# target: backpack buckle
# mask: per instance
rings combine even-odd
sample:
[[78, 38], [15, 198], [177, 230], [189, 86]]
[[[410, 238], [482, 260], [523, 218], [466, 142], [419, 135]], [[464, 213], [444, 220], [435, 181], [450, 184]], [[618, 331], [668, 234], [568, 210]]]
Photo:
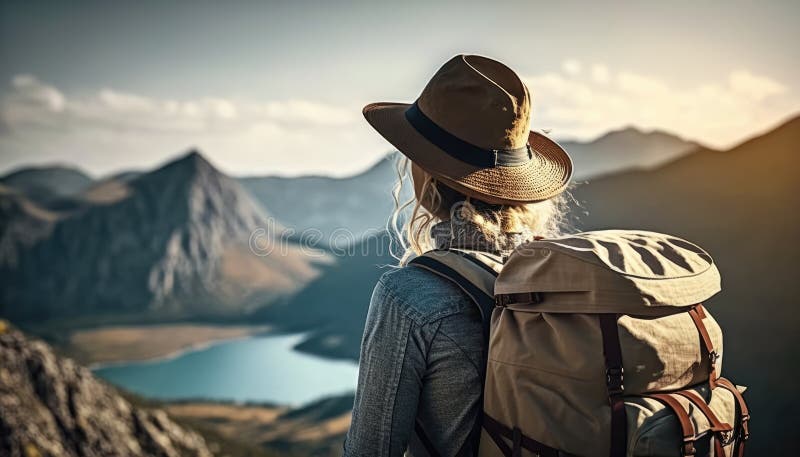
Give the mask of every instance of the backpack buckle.
[[542, 294], [539, 292], [527, 292], [525, 293], [519, 293], [501, 294], [495, 296], [495, 302], [496, 306], [505, 307], [513, 303], [532, 304], [537, 304], [542, 302]]
[[710, 363], [712, 367], [713, 368], [720, 357], [719, 353], [715, 351], [711, 351], [708, 355], [709, 357]]
[[696, 451], [694, 445], [695, 437], [684, 437], [682, 451], [682, 456], [688, 456], [695, 455]]
[[606, 369], [606, 380], [609, 396], [619, 395], [624, 393], [624, 367], [610, 367]]
[[733, 430], [722, 430], [718, 432], [717, 431], [718, 435], [717, 439], [719, 439], [722, 445], [725, 446], [729, 445], [734, 442], [735, 437]]
[[507, 294], [500, 294], [502, 295], [497, 295], [495, 298], [495, 302], [496, 306], [503, 307], [504, 307], [508, 306], [511, 302], [511, 296]]
[[749, 427], [750, 414], [746, 414], [741, 416], [741, 423], [740, 436], [742, 441], [746, 441], [750, 438]]

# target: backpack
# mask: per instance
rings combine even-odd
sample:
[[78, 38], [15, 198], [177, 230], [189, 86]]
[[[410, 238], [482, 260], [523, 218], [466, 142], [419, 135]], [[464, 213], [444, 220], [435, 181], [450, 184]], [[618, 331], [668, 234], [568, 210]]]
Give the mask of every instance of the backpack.
[[[488, 343], [482, 416], [475, 427], [478, 456], [583, 456], [588, 457], [657, 456], [743, 456], [750, 416], [740, 388], [722, 377], [722, 331], [702, 303], [720, 291], [720, 275], [710, 256], [701, 248], [678, 237], [646, 231], [605, 230], [534, 241], [519, 246], [500, 265], [478, 251], [434, 250], [415, 258], [409, 263], [444, 277], [458, 285], [480, 307]], [[417, 433], [432, 455], [436, 455], [418, 424]]]

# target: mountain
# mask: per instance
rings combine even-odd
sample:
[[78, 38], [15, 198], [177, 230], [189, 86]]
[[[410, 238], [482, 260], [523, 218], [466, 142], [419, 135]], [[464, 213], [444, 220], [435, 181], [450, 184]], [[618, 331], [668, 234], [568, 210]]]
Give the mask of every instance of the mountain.
[[609, 132], [590, 142], [566, 141], [559, 142], [569, 153], [574, 163], [574, 178], [579, 180], [598, 176], [630, 169], [652, 169], [689, 153], [698, 147], [697, 143], [687, 141], [669, 133], [657, 130], [646, 132], [633, 127]]
[[193, 151], [151, 172], [141, 174], [124, 183], [115, 197], [98, 201], [56, 222], [50, 234], [34, 244], [21, 255], [15, 268], [5, 268], [0, 279], [0, 314], [17, 320], [30, 321], [57, 318], [77, 318], [89, 316], [98, 322], [149, 319], [157, 320], [209, 316], [240, 316], [285, 295], [291, 294], [316, 274], [315, 260], [290, 243], [283, 243], [281, 252], [260, 256], [251, 249], [251, 236], [263, 229], [262, 237], [253, 239], [268, 247], [274, 246], [282, 229], [242, 188], [239, 183], [218, 171], [199, 152]]
[[[395, 164], [400, 157], [398, 153], [388, 155], [363, 173], [345, 178], [336, 178], [313, 176], [291, 178], [279, 177], [250, 177], [240, 178], [240, 182], [279, 219], [298, 232], [311, 228], [320, 230], [326, 239], [349, 233], [340, 231], [346, 228], [356, 240], [368, 233], [376, 234], [383, 229], [394, 208], [392, 189], [398, 178]], [[649, 169], [684, 155], [697, 148], [697, 144], [661, 131], [646, 132], [633, 128], [610, 132], [590, 142], [567, 141], [562, 143], [575, 162], [575, 178], [580, 179], [632, 168]], [[405, 186], [401, 201], [405, 203], [412, 195], [410, 186]]]
[[101, 204], [110, 204], [126, 198], [130, 194], [131, 188], [128, 184], [143, 174], [137, 171], [126, 171], [96, 180], [84, 188], [79, 193], [51, 200], [45, 203], [46, 207], [51, 210], [63, 215], [67, 215], [84, 210], [91, 206]]
[[[351, 240], [356, 240], [369, 233], [381, 232], [394, 208], [391, 192], [397, 178], [396, 164], [397, 154], [389, 154], [363, 173], [346, 178], [311, 176], [291, 178], [279, 177], [250, 177], [240, 178], [240, 182], [254, 197], [268, 207], [275, 217], [300, 233], [308, 229], [316, 229], [321, 231], [326, 241], [333, 235], [338, 239], [352, 235]], [[412, 196], [410, 187], [406, 187], [402, 197], [403, 202]]]
[[358, 360], [360, 343], [367, 311], [373, 289], [380, 275], [397, 262], [389, 253], [390, 234], [382, 232], [377, 235], [365, 237], [345, 252], [339, 252], [335, 264], [323, 268], [319, 276], [286, 302], [264, 309], [257, 317], [279, 325], [287, 330], [308, 332], [308, 336], [295, 349], [332, 358]]
[[574, 191], [574, 196], [584, 206], [579, 215], [582, 229], [633, 228], [671, 233], [698, 243], [710, 252], [721, 271], [724, 289], [708, 303], [708, 307], [725, 331], [723, 374], [749, 387], [747, 398], [754, 412], [752, 445], [748, 445], [748, 455], [790, 455], [791, 442], [798, 424], [796, 412], [800, 406], [795, 384], [800, 368], [792, 361], [794, 348], [800, 347], [800, 315], [796, 310], [800, 289], [797, 263], [800, 258], [798, 198], [800, 188], [797, 173], [800, 157], [797, 153], [800, 142], [800, 118], [794, 118], [770, 132], [723, 152], [702, 149], [654, 170], [631, 171], [591, 180]]
[[13, 189], [0, 184], [0, 269], [4, 266], [13, 268], [17, 266], [21, 253], [41, 239], [49, 235], [55, 222], [59, 216], [55, 213], [42, 208], [17, 191]]
[[161, 410], [149, 410], [136, 407], [105, 384], [95, 379], [89, 370], [76, 364], [70, 360], [57, 357], [47, 345], [40, 341], [30, 341], [20, 332], [0, 320], [0, 431], [0, 454], [6, 456], [84, 457], [139, 456], [183, 456], [210, 457], [212, 453], [200, 435], [177, 424]]
[[93, 183], [92, 178], [83, 172], [75, 168], [63, 166], [46, 166], [44, 167], [28, 167], [19, 169], [0, 178], [0, 183], [18, 191], [39, 204], [45, 204], [61, 198], [76, 195]]

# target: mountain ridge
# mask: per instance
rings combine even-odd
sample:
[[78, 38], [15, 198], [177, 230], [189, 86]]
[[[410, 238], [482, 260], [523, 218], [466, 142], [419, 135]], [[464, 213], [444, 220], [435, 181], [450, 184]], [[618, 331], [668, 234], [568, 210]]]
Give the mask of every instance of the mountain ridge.
[[32, 201], [45, 206], [58, 200], [76, 195], [93, 183], [94, 179], [79, 168], [63, 164], [54, 164], [52, 165], [30, 166], [16, 168], [0, 177], [0, 183], [16, 190], [23, 194]]
[[605, 175], [623, 172], [629, 169], [653, 169], [691, 153], [703, 146], [693, 141], [686, 140], [674, 134], [658, 129], [647, 131], [629, 126], [624, 128], [607, 132], [588, 142], [569, 140], [560, 142], [573, 159], [574, 171], [574, 179], [580, 180], [594, 178]]
[[205, 315], [239, 315], [290, 292], [315, 275], [315, 267], [297, 249], [291, 248], [285, 262], [258, 257], [249, 249], [250, 238], [257, 229], [269, 228], [268, 238], [276, 237], [282, 229], [242, 188], [238, 182], [215, 169], [199, 152], [194, 150], [126, 183], [129, 193], [118, 200], [105, 204], [90, 205], [54, 223], [51, 235], [30, 247], [15, 269], [6, 269], [1, 280], [3, 314], [16, 319], [36, 320], [93, 314], [113, 319], [115, 315], [152, 315], [169, 318]]

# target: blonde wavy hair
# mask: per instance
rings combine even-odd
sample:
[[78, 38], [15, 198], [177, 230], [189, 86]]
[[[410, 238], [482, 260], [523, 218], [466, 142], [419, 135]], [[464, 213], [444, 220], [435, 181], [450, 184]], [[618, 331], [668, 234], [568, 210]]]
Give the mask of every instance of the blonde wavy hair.
[[[465, 195], [440, 182], [427, 172], [421, 171], [422, 182], [415, 184], [421, 187], [418, 200], [412, 188], [412, 197], [406, 201], [401, 201], [403, 192], [407, 185], [414, 186], [410, 174], [412, 164], [408, 158], [403, 157], [396, 163], [397, 179], [392, 192], [394, 208], [386, 228], [392, 235], [391, 255], [403, 266], [413, 257], [433, 249], [430, 228], [438, 222], [458, 220], [472, 222], [489, 243], [498, 243], [510, 233], [524, 233], [529, 239], [535, 236], [552, 237], [560, 235], [566, 228], [567, 192], [545, 201], [530, 204], [514, 205], [504, 205], [490, 204]], [[410, 215], [405, 214], [410, 210]]]

